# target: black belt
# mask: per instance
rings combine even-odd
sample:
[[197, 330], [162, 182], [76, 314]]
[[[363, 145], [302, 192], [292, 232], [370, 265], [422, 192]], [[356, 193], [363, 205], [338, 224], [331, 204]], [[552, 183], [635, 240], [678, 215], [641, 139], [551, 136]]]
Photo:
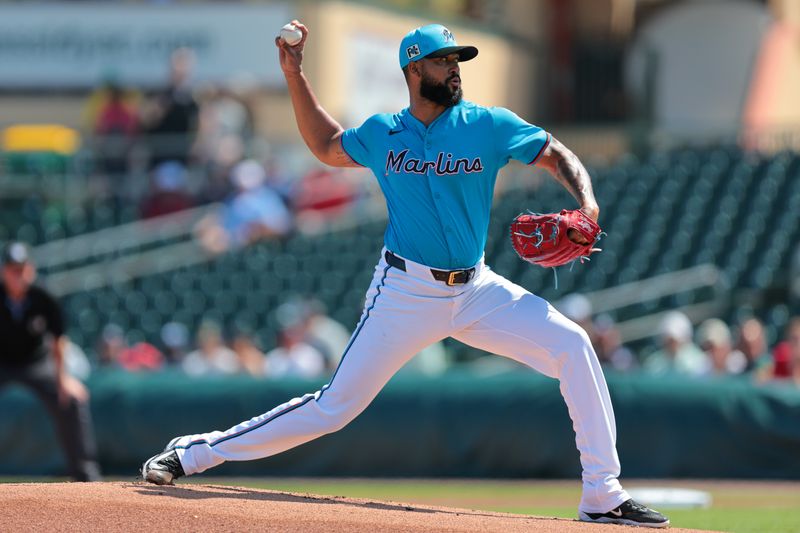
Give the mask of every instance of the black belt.
[[[476, 268], [472, 268], [463, 270], [455, 270], [449, 271], [443, 270], [429, 269], [434, 279], [445, 283], [449, 286], [468, 283], [474, 276]], [[387, 250], [385, 254], [385, 260], [389, 265], [405, 272], [406, 268], [405, 261], [391, 252]]]

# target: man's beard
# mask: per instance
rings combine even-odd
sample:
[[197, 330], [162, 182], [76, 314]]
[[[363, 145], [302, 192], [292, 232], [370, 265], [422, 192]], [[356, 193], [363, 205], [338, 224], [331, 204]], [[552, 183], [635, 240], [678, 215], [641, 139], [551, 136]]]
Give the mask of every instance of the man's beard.
[[420, 95], [436, 104], [446, 107], [454, 106], [460, 102], [463, 94], [460, 86], [454, 90], [449, 86], [450, 81], [459, 76], [456, 74], [451, 75], [442, 83], [438, 83], [423, 72], [421, 78]]

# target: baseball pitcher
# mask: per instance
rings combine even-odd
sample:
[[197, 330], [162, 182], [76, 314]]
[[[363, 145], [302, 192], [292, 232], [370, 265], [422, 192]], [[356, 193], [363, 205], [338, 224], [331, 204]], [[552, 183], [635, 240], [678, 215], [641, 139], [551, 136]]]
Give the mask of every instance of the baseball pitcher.
[[[145, 461], [141, 476], [155, 484], [169, 484], [180, 476], [196, 474], [227, 461], [250, 460], [272, 456], [345, 426], [367, 407], [384, 385], [415, 353], [448, 336], [479, 349], [509, 357], [557, 380], [572, 420], [583, 471], [583, 490], [578, 512], [581, 520], [666, 528], [668, 518], [633, 501], [620, 484], [614, 413], [602, 371], [586, 333], [544, 300], [493, 272], [483, 259], [496, 174], [511, 159], [545, 168], [575, 197], [580, 209], [550, 215], [551, 219], [525, 218], [512, 224], [513, 244], [522, 257], [545, 266], [563, 264], [593, 252], [599, 211], [588, 174], [576, 156], [550, 134], [503, 108], [488, 108], [462, 100], [461, 63], [477, 57], [476, 47], [458, 45], [452, 31], [435, 23], [408, 32], [399, 45], [399, 60], [409, 92], [410, 106], [396, 113], [372, 115], [361, 127], [345, 130], [320, 106], [302, 69], [303, 49], [310, 32], [295, 20], [303, 36], [294, 47], [279, 37], [276, 43], [300, 132], [310, 151], [321, 161], [335, 167], [367, 167], [373, 172], [385, 196], [389, 217], [384, 242], [365, 301], [362, 316], [329, 383], [316, 392], [292, 400], [227, 430], [175, 437], [162, 452]], [[535, 251], [547, 248], [547, 256], [537, 261]]]

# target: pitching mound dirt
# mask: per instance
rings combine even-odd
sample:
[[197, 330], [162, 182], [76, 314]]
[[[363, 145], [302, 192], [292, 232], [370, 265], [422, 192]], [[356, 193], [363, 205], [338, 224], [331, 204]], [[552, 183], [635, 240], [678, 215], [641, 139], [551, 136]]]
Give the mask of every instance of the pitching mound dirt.
[[[619, 533], [624, 530], [619, 526], [581, 523], [573, 520], [545, 518], [491, 512], [374, 501], [339, 497], [327, 497], [236, 487], [209, 485], [192, 485], [159, 487], [143, 483], [104, 483], [0, 484], [0, 523], [6, 531], [99, 531], [110, 532], [133, 531], [264, 531], [318, 533], [347, 532], [468, 532], [472, 533], [561, 532]], [[670, 529], [675, 532], [692, 530]]]

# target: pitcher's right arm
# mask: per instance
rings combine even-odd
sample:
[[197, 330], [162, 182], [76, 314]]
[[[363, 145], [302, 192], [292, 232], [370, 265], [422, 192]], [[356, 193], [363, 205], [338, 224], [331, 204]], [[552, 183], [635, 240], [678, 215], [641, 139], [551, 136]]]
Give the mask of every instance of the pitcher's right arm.
[[280, 65], [286, 79], [299, 131], [309, 149], [321, 162], [336, 167], [356, 167], [361, 166], [350, 158], [341, 145], [341, 139], [344, 129], [323, 109], [313, 92], [310, 84], [302, 70], [303, 49], [308, 35], [308, 28], [295, 19], [293, 23], [303, 34], [301, 41], [296, 46], [290, 46], [280, 37], [276, 38], [276, 45], [279, 49]]

